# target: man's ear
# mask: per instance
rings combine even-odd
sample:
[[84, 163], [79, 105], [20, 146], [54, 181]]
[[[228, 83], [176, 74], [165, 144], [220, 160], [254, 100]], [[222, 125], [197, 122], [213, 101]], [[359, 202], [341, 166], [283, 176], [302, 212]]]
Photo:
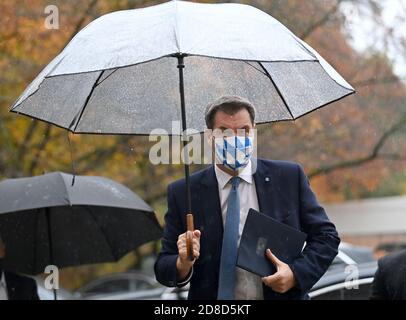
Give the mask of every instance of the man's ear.
[[210, 146], [212, 146], [213, 132], [211, 129], [205, 128], [204, 131], [204, 137], [209, 145]]
[[256, 125], [255, 122], [250, 130], [250, 136], [255, 129], [256, 131]]

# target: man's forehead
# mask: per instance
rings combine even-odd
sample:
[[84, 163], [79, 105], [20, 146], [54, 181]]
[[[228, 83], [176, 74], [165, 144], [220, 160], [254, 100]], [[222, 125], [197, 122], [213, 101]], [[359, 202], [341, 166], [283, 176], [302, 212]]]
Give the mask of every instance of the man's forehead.
[[214, 120], [215, 127], [221, 127], [240, 126], [242, 129], [244, 126], [248, 126], [252, 125], [250, 116], [247, 110], [243, 109], [240, 110], [233, 114], [228, 114], [222, 111], [218, 111], [215, 115]]

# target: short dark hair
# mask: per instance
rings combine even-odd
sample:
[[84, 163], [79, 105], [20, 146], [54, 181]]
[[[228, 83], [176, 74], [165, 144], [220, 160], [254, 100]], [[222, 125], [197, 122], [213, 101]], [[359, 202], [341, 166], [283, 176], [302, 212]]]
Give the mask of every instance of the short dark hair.
[[215, 114], [219, 111], [223, 111], [227, 114], [232, 115], [238, 112], [243, 109], [246, 109], [249, 113], [252, 124], [254, 124], [255, 118], [255, 108], [252, 103], [245, 99], [241, 97], [228, 95], [229, 96], [223, 96], [217, 99], [206, 107], [205, 118], [206, 125], [208, 129], [213, 129], [214, 125]]

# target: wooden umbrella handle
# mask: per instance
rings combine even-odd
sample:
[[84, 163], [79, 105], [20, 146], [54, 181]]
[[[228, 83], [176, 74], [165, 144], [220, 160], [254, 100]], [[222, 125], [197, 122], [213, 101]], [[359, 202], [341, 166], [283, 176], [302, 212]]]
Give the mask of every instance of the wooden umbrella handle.
[[190, 261], [192, 261], [194, 260], [193, 249], [193, 234], [194, 228], [193, 215], [190, 213], [186, 215], [187, 228], [186, 237], [186, 242], [187, 256]]

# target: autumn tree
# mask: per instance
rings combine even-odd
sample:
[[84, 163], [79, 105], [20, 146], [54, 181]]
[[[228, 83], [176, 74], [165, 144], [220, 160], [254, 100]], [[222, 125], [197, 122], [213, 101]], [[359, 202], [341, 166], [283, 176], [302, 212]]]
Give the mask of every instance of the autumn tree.
[[[237, 2], [251, 4], [271, 14], [312, 46], [344, 76], [357, 89], [357, 94], [314, 112], [295, 121], [259, 126], [258, 150], [261, 157], [298, 161], [304, 166], [311, 180], [312, 186], [322, 201], [336, 201], [382, 194], [399, 194], [406, 192], [405, 113], [406, 88], [403, 82], [394, 74], [393, 67], [385, 52], [373, 51], [363, 54], [358, 53], [350, 46], [345, 28], [346, 18], [339, 7], [348, 0], [313, 0], [309, 1], [265, 0], [241, 1], [195, 1], [208, 3], [217, 2]], [[163, 1], [120, 0], [52, 1], [59, 9], [60, 27], [57, 31], [45, 28], [44, 22], [46, 15], [43, 10], [50, 2], [43, 0], [0, 1], [0, 13], [2, 24], [0, 32], [0, 178], [8, 178], [35, 175], [57, 170], [86, 175], [99, 175], [109, 177], [126, 185], [136, 192], [155, 208], [162, 223], [166, 206], [166, 187], [168, 183], [183, 176], [183, 165], [152, 165], [147, 158], [152, 143], [145, 137], [81, 135], [74, 135], [48, 124], [8, 112], [9, 108], [30, 82], [51, 59], [60, 52], [74, 35], [88, 23], [99, 16], [112, 11], [149, 6]], [[62, 273], [63, 285], [75, 289], [85, 281], [105, 273], [140, 266], [142, 256], [154, 252], [159, 244], [155, 243], [139, 248], [118, 264], [67, 269]], [[371, 0], [354, 0], [358, 5], [370, 7], [379, 21], [381, 12], [379, 1]], [[405, 46], [405, 39], [392, 39], [401, 45]], [[394, 36], [388, 29], [388, 37]]]

